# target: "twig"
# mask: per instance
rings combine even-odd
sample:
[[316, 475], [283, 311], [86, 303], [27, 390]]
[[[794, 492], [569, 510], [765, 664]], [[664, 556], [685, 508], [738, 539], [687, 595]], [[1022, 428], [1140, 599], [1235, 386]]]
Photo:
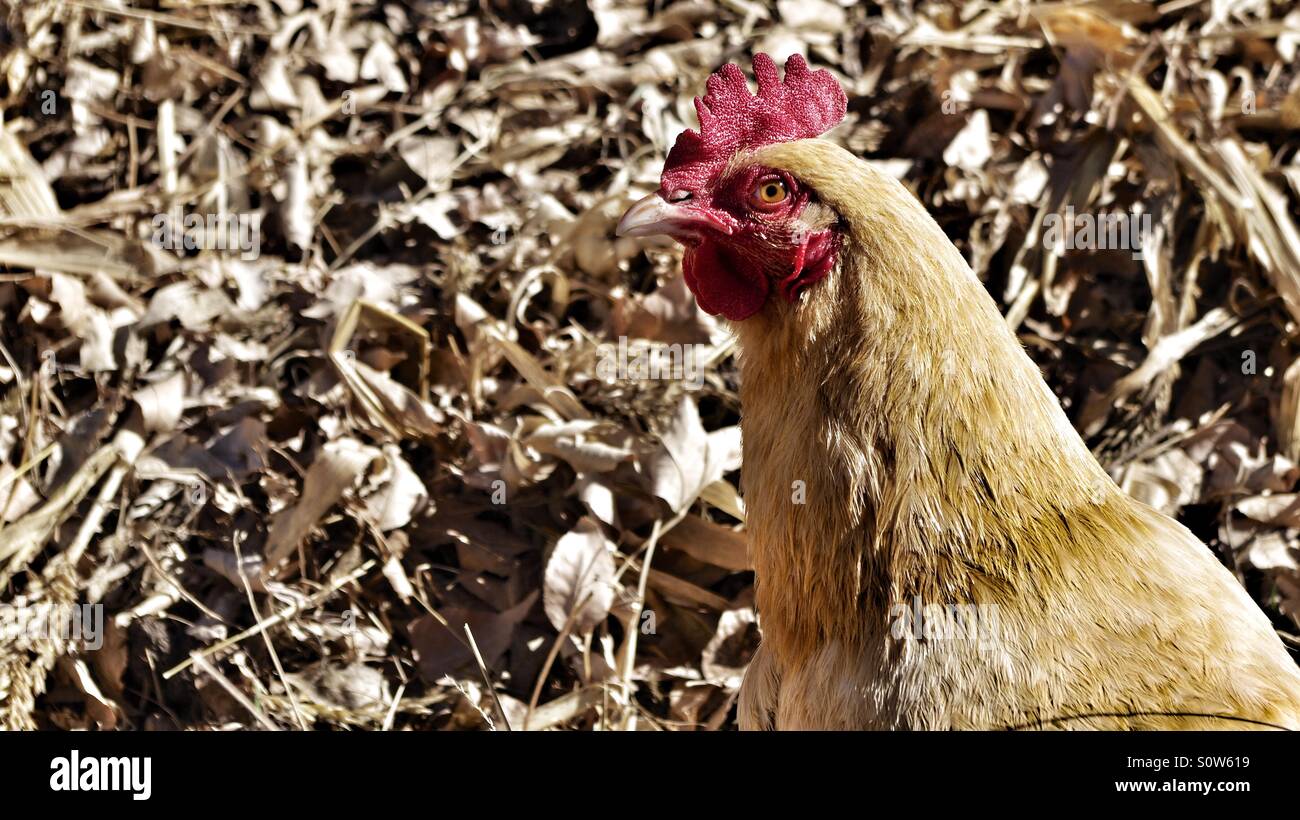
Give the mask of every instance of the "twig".
[[281, 731], [280, 727], [275, 724], [241, 691], [212, 665], [201, 653], [196, 652], [191, 654], [190, 661], [200, 670], [206, 673], [215, 681], [269, 731]]
[[593, 594], [589, 591], [570, 611], [556, 638], [552, 643], [551, 648], [540, 670], [532, 691], [525, 715], [524, 726], [525, 730], [529, 729], [532, 717], [537, 707], [541, 691], [562, 645], [570, 633], [579, 613], [584, 609]]
[[624, 646], [623, 667], [621, 675], [621, 686], [624, 709], [623, 730], [635, 731], [636, 717], [632, 707], [632, 685], [631, 678], [635, 664], [635, 654], [640, 623], [651, 566], [658, 541], [663, 534], [678, 524], [689, 512], [690, 504], [684, 504], [679, 512], [666, 523], [657, 519], [645, 547], [645, 558], [642, 564], [636, 599], [633, 601], [629, 627]]
[[[295, 617], [308, 609], [318, 606], [328, 597], [347, 584], [357, 580], [366, 574], [377, 563], [375, 559], [370, 559], [355, 570], [300, 603], [295, 603], [279, 613], [259, 622], [252, 627], [234, 636], [225, 639], [195, 654], [208, 657], [270, 628]], [[163, 672], [163, 680], [169, 680], [195, 663], [192, 657]]]
[[[287, 679], [283, 668], [269, 635], [264, 631], [262, 636], [270, 657], [291, 704], [298, 727], [302, 731], [307, 731], [308, 727], [304, 717], [293, 687]], [[236, 568], [244, 589], [252, 615], [260, 621], [262, 616], [256, 602], [256, 598], [244, 568], [244, 563], [238, 540], [235, 540], [234, 546], [236, 557]]]
[[482, 656], [478, 648], [469, 625], [465, 622], [464, 629], [469, 644], [483, 679], [485, 686], [491, 694], [497, 709], [501, 716], [507, 731], [512, 731], [508, 718]]

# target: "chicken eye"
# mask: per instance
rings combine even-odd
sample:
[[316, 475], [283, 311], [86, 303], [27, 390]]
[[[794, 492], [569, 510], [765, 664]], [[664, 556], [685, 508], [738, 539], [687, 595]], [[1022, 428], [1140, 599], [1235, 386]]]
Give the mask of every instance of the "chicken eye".
[[779, 179], [767, 179], [758, 183], [753, 195], [756, 204], [763, 206], [770, 206], [779, 204], [788, 198], [788, 190], [783, 180]]

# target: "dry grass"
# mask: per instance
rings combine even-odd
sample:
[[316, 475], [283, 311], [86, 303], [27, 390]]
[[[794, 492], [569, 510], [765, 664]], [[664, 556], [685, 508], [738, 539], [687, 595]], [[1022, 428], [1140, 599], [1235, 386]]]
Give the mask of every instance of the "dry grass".
[[[1081, 430], [1125, 490], [1180, 517], [1232, 567], [1294, 646], [1300, 620], [1299, 371], [1293, 345], [1300, 308], [1300, 73], [1300, 13], [1280, 3], [972, 3], [907, 7], [782, 0], [389, 2], [32, 0], [0, 6], [0, 313], [0, 611], [8, 619], [78, 602], [104, 605], [103, 647], [26, 637], [0, 643], [0, 725], [23, 728], [728, 728], [740, 673], [757, 640], [743, 540], [734, 341], [684, 291], [672, 247], [611, 236], [619, 212], [649, 189], [707, 74], [723, 62], [799, 50], [843, 79], [851, 116], [830, 136], [902, 178], [920, 197], [984, 279]], [[1149, 214], [1140, 249], [1068, 249], [1043, 242], [1054, 217], [1075, 214]], [[600, 369], [622, 336], [634, 350], [692, 344], [702, 369], [664, 379]], [[164, 214], [204, 219], [195, 249], [159, 247]], [[246, 232], [217, 235], [227, 216]]]

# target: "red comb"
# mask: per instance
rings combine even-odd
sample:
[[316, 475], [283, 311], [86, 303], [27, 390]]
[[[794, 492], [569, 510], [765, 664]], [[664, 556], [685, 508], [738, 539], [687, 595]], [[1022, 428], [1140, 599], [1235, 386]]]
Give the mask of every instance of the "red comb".
[[709, 77], [705, 97], [694, 99], [701, 126], [698, 133], [688, 129], [680, 135], [668, 155], [662, 180], [662, 189], [667, 193], [702, 183], [723, 167], [738, 150], [747, 150], [771, 144], [819, 136], [840, 122], [846, 114], [847, 98], [837, 80], [826, 70], [810, 71], [804, 58], [796, 52], [786, 60], [784, 81], [780, 79], [776, 65], [768, 55], [759, 52], [753, 59], [753, 69], [759, 88], [757, 95], [750, 93], [743, 72], [734, 64], [725, 65]]

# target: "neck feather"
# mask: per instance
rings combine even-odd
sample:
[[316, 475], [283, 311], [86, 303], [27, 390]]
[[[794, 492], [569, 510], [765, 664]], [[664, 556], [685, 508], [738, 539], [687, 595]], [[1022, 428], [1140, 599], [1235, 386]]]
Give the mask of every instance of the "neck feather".
[[[1094, 460], [979, 281], [933, 219], [906, 189], [827, 142], [807, 141], [766, 148], [762, 162], [791, 171], [841, 215], [844, 235], [836, 270], [793, 305], [772, 299], [757, 316], [737, 324], [742, 350], [742, 421], [748, 522], [765, 632], [792, 645], [812, 646], [865, 610], [881, 610], [916, 597], [935, 603], [964, 603], [1010, 593], [1055, 547], [1066, 548], [1073, 526], [1099, 526], [1122, 496]], [[1030, 555], [1022, 545], [1035, 544], [1040, 551]]]

